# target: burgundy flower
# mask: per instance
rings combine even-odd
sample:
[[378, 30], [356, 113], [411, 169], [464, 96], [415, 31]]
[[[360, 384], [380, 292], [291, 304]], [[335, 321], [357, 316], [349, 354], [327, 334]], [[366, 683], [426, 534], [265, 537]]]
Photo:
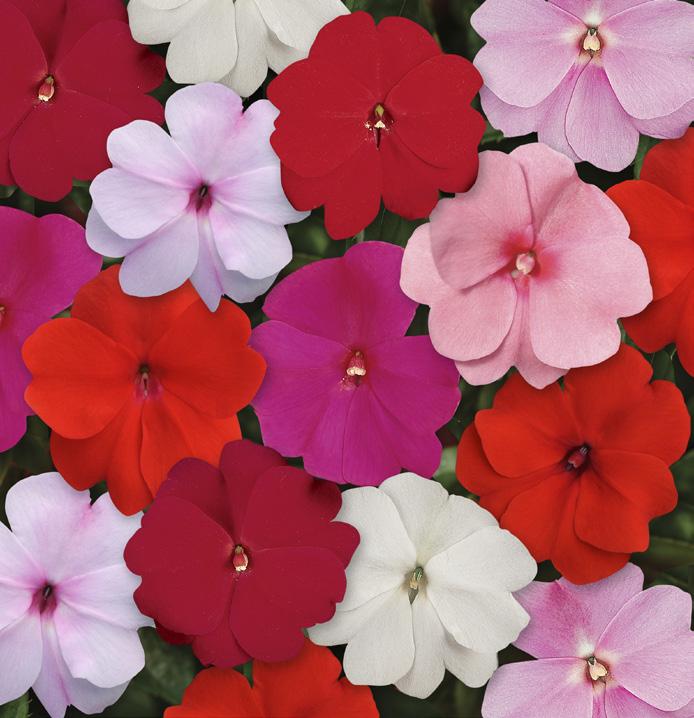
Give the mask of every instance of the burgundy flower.
[[287, 466], [275, 451], [244, 440], [228, 443], [222, 452], [219, 469], [197, 459], [185, 459], [173, 468], [143, 520], [142, 527], [126, 547], [125, 560], [131, 571], [143, 577], [134, 597], [140, 610], [158, 621], [167, 640], [192, 642], [194, 652], [203, 663], [231, 668], [252, 658], [268, 661], [290, 660], [300, 652], [304, 642], [302, 629], [331, 619], [346, 590], [345, 569], [359, 541], [357, 530], [348, 524], [332, 521], [341, 507], [341, 494], [334, 484], [314, 479], [302, 470]]
[[163, 80], [165, 73], [164, 60], [133, 40], [128, 26], [125, 6], [121, 0], [0, 0], [0, 44], [4, 59], [0, 66], [0, 184], [16, 184], [28, 193], [45, 200], [57, 201], [71, 190], [72, 179], [89, 180], [109, 165], [105, 140], [113, 129], [140, 118], [162, 123], [163, 109], [155, 99], [144, 94], [156, 88]]

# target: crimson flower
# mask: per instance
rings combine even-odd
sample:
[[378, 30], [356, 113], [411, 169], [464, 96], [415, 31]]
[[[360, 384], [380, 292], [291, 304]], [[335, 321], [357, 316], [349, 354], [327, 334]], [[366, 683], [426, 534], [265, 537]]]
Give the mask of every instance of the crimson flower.
[[132, 39], [127, 21], [127, 11], [121, 0], [0, 0], [0, 42], [4, 59], [0, 66], [0, 184], [15, 184], [31, 195], [50, 201], [57, 201], [71, 190], [73, 178], [89, 181], [109, 165], [105, 140], [113, 129], [140, 118], [162, 123], [164, 110], [155, 99], [144, 94], [160, 86], [165, 74], [164, 60]]
[[282, 179], [285, 192], [296, 209], [309, 210], [325, 204], [326, 231], [336, 240], [358, 233], [377, 216], [382, 198], [386, 208], [409, 219], [429, 216], [439, 198], [439, 191], [464, 192], [474, 182], [478, 169], [477, 148], [485, 127], [483, 118], [469, 106], [483, 81], [471, 63], [458, 55], [444, 54], [432, 36], [417, 24], [400, 17], [387, 17], [376, 26], [372, 17], [362, 11], [336, 18], [319, 32], [307, 58], [289, 65], [268, 87], [268, 98], [280, 111], [271, 141], [282, 163]]
[[299, 654], [304, 643], [302, 629], [331, 619], [346, 590], [345, 569], [359, 541], [357, 530], [348, 524], [332, 521], [342, 504], [339, 488], [330, 482], [315, 480], [302, 470], [285, 465], [279, 453], [243, 439], [225, 445], [218, 468], [198, 459], [184, 459], [173, 468], [143, 520], [142, 527], [126, 546], [125, 559], [130, 571], [143, 577], [134, 597], [140, 610], [156, 620], [168, 640], [189, 642], [202, 663], [231, 668], [254, 657], [264, 661], [285, 661]]
[[626, 564], [632, 552], [645, 551], [649, 543], [648, 521], [673, 510], [677, 502], [677, 493], [669, 467], [685, 452], [690, 432], [689, 417], [680, 391], [671, 381], [650, 381], [652, 366], [633, 348], [624, 344], [618, 353], [599, 365], [574, 369], [565, 376], [563, 389], [557, 382], [541, 390], [534, 389], [514, 373], [495, 397], [492, 409], [480, 411], [462, 437], [458, 453], [457, 474], [462, 485], [480, 496], [480, 503], [525, 544], [537, 561], [551, 559], [558, 570], [572, 583], [593, 582], [612, 574]]
[[164, 718], [259, 718], [307, 718], [378, 718], [379, 714], [369, 686], [351, 684], [346, 677], [339, 678], [342, 666], [329, 649], [317, 646], [306, 640], [300, 654], [293, 660], [280, 663], [253, 662], [253, 687], [240, 672], [230, 669], [210, 668], [200, 672], [186, 690], [182, 705], [166, 708]]
[[640, 245], [646, 257], [653, 288], [654, 300], [642, 313], [622, 320], [630, 337], [644, 350], [651, 353], [675, 341], [682, 366], [694, 376], [694, 258], [694, 129], [690, 128], [682, 139], [659, 143], [646, 156], [639, 180], [626, 181], [608, 189], [608, 195], [619, 207], [627, 219], [631, 228], [631, 239]]

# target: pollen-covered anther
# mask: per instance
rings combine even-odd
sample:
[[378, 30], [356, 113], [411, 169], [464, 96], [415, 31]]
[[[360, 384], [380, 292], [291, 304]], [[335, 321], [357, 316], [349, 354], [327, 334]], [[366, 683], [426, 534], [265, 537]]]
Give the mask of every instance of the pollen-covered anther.
[[47, 102], [52, 99], [55, 93], [55, 81], [52, 76], [48, 75], [44, 80], [40, 86], [38, 92], [38, 99], [43, 102]]
[[232, 561], [234, 568], [237, 573], [243, 572], [247, 570], [249, 564], [249, 560], [247, 555], [243, 546], [239, 545], [235, 546]]
[[587, 659], [588, 666], [588, 670], [590, 677], [593, 681], [603, 680], [609, 675], [609, 671], [606, 666], [601, 663], [593, 656], [592, 656]]
[[355, 351], [350, 360], [346, 370], [347, 376], [354, 377], [364, 377], [366, 374], [366, 364], [364, 356], [361, 351]]
[[587, 51], [593, 54], [597, 52], [601, 49], [601, 43], [597, 28], [589, 28], [589, 29], [583, 40], [583, 50]]

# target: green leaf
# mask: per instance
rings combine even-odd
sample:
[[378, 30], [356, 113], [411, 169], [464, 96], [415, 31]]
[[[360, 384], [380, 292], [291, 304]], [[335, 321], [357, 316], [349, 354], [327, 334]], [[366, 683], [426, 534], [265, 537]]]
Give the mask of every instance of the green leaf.
[[648, 151], [659, 142], [656, 139], [642, 135], [640, 137], [636, 156], [633, 164], [634, 168], [634, 177], [638, 179], [641, 173], [643, 162]]
[[493, 127], [487, 122], [486, 127], [480, 144], [498, 143], [504, 139], [503, 133]]
[[675, 382], [675, 372], [673, 362], [670, 354], [666, 351], [660, 351], [655, 353], [652, 360], [653, 372], [653, 379], [667, 380], [668, 381]]
[[694, 544], [676, 539], [652, 535], [649, 548], [646, 552], [633, 554], [632, 559], [637, 564], [654, 568], [661, 572], [675, 568], [694, 564]]
[[450, 446], [443, 449], [441, 462], [439, 467], [433, 477], [442, 484], [449, 491], [458, 484], [455, 471], [457, 450], [455, 446]]
[[671, 467], [674, 476], [680, 499], [694, 504], [694, 450], [689, 452]]
[[17, 188], [16, 186], [4, 186], [0, 185], [0, 199], [7, 199], [13, 195]]
[[0, 707], [0, 718], [28, 718], [29, 714], [29, 699], [28, 694], [25, 694], [17, 699]]

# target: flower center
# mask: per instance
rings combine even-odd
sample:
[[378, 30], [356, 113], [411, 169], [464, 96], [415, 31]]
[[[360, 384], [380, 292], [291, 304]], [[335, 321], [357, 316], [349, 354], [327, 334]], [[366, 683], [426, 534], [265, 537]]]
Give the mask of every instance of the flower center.
[[37, 590], [34, 596], [35, 606], [38, 607], [39, 613], [43, 613], [47, 611], [55, 608], [56, 600], [54, 585], [47, 583], [44, 586]]
[[515, 269], [513, 269], [511, 273], [514, 278], [521, 276], [527, 276], [532, 272], [536, 265], [536, 256], [534, 252], [530, 251], [528, 252], [524, 252], [517, 255], [515, 261]]
[[594, 655], [586, 659], [588, 666], [588, 672], [592, 680], [605, 682], [605, 680], [609, 674], [608, 668], [597, 660]]
[[366, 128], [374, 132], [376, 140], [377, 147], [380, 146], [381, 136], [381, 132], [388, 131], [393, 123], [393, 118], [382, 103], [378, 103], [374, 108], [371, 113], [365, 124]]
[[190, 198], [192, 204], [198, 212], [207, 210], [210, 208], [212, 201], [212, 195], [211, 188], [208, 184], [204, 183], [199, 186], [191, 193]]
[[366, 362], [363, 352], [359, 350], [354, 350], [349, 356], [345, 365], [344, 375], [341, 381], [342, 388], [349, 389], [353, 389], [359, 386], [367, 373]]
[[0, 325], [1, 327], [6, 317], [6, 308], [4, 305], [0, 305]]
[[410, 603], [413, 603], [419, 593], [420, 587], [424, 579], [424, 571], [421, 566], [417, 566], [410, 576], [408, 584], [408, 595]]
[[152, 375], [150, 367], [146, 364], [142, 364], [139, 368], [136, 376], [135, 383], [136, 395], [141, 399], [146, 399], [151, 397], [158, 396], [161, 391], [161, 386], [154, 376]]
[[575, 471], [581, 468], [586, 463], [591, 448], [585, 443], [571, 452], [566, 459], [565, 470], [568, 471]]
[[246, 571], [249, 564], [249, 559], [245, 549], [242, 545], [236, 545], [233, 554], [232, 563], [236, 572], [239, 573]]
[[589, 52], [591, 56], [600, 51], [601, 47], [601, 42], [597, 27], [590, 27], [588, 30], [583, 40], [582, 46], [583, 50]]
[[55, 91], [55, 83], [54, 78], [49, 74], [43, 81], [38, 90], [38, 99], [43, 102], [48, 102], [53, 98]]

